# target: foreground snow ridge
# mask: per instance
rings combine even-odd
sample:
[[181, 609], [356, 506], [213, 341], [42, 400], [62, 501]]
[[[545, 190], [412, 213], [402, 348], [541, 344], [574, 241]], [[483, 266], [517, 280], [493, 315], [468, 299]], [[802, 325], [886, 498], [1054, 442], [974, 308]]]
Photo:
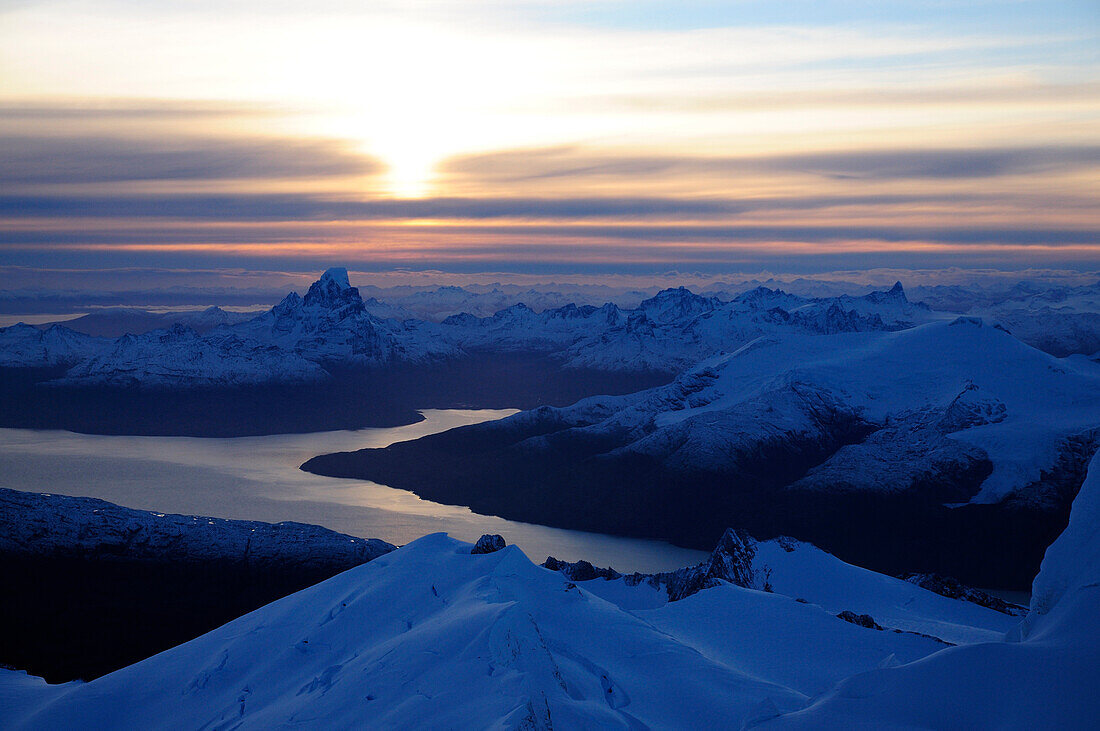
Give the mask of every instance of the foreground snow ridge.
[[[489, 536], [476, 547], [436, 533], [249, 614], [195, 640], [91, 682], [50, 686], [18, 672], [0, 671], [0, 697], [6, 729], [84, 728], [263, 729], [294, 725], [317, 728], [733, 728], [802, 709], [845, 678], [880, 667], [922, 660], [947, 646], [928, 631], [936, 628], [952, 642], [1001, 640], [1018, 620], [985, 608], [933, 594], [913, 584], [852, 567], [807, 544], [774, 541], [752, 545], [752, 573], [767, 567], [772, 593], [717, 580], [687, 597], [671, 602], [665, 588], [616, 580], [577, 581], [533, 564], [520, 550]], [[877, 623], [905, 631], [871, 630], [836, 617], [843, 609], [874, 614]]]
[[1049, 547], [1033, 587], [1031, 611], [1006, 641], [951, 648], [904, 666], [881, 669], [849, 677], [801, 712], [779, 717], [770, 727], [806, 729], [833, 728], [933, 728], [1061, 729], [1094, 728], [1100, 715], [1100, 700], [1095, 685], [1100, 673], [1100, 540], [1100, 458], [1094, 457], [1063, 534]]

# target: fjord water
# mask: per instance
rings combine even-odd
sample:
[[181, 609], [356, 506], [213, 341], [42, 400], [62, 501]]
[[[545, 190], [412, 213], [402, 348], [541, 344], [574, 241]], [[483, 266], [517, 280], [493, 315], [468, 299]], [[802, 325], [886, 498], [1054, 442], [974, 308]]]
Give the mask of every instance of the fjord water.
[[137, 509], [238, 519], [310, 522], [359, 537], [378, 538], [400, 545], [430, 533], [443, 531], [461, 540], [472, 541], [484, 533], [499, 533], [538, 563], [548, 555], [568, 560], [584, 559], [623, 571], [660, 571], [696, 563], [703, 553], [657, 542], [560, 529], [478, 515], [464, 507], [444, 505], [420, 499], [413, 493], [366, 481], [319, 476], [298, 470], [301, 463], [318, 454], [383, 446], [464, 425], [505, 417], [515, 410], [423, 410], [424, 421], [399, 427], [233, 438], [145, 437], [89, 435], [49, 430], [0, 429], [0, 486], [18, 490], [93, 497]]

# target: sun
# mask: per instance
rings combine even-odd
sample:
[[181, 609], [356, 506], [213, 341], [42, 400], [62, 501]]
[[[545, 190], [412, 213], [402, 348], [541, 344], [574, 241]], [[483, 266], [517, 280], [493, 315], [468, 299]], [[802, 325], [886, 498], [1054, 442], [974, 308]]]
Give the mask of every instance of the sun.
[[431, 192], [433, 176], [438, 159], [435, 153], [427, 147], [412, 143], [390, 145], [378, 151], [382, 157], [388, 169], [385, 175], [387, 186], [393, 195], [400, 198], [423, 198]]

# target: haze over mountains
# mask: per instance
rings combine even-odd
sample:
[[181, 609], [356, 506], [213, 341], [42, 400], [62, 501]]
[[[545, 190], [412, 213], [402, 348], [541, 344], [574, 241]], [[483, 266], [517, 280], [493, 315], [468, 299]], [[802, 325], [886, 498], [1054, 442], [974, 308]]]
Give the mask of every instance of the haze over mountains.
[[[729, 351], [766, 333], [805, 332], [819, 334], [854, 331], [899, 329], [951, 315], [922, 303], [911, 303], [900, 286], [860, 296], [804, 297], [762, 286], [727, 300], [718, 295], [699, 296], [685, 289], [664, 290], [628, 310], [614, 304], [564, 306], [538, 310], [519, 302], [484, 317], [468, 313], [448, 315], [439, 322], [412, 318], [406, 308], [363, 299], [348, 282], [346, 270], [333, 269], [312, 286], [303, 298], [293, 293], [275, 307], [255, 317], [213, 309], [200, 313], [163, 313], [151, 318], [171, 325], [163, 332], [145, 329], [150, 320], [128, 311], [112, 326], [109, 314], [98, 314], [81, 329], [110, 333], [130, 322], [139, 333], [117, 339], [94, 337], [61, 324], [38, 331], [24, 325], [0, 329], [0, 362], [7, 367], [66, 366], [63, 382], [185, 387], [201, 383], [231, 385], [271, 382], [309, 382], [325, 377], [317, 366], [380, 366], [400, 362], [423, 363], [458, 357], [477, 351], [519, 351], [551, 353], [566, 367], [591, 367], [599, 370], [678, 372], [711, 355]], [[1100, 287], [1079, 287], [1058, 291], [1018, 287], [1014, 293], [993, 296], [981, 291], [964, 298], [958, 287], [938, 294], [938, 304], [986, 314], [993, 324], [1005, 321], [1020, 331], [1020, 338], [1059, 356], [1100, 350]], [[475, 296], [455, 287], [433, 293], [449, 297], [452, 308]]]
[[[653, 301], [655, 293], [667, 300], [670, 293], [595, 286], [543, 285], [523, 286], [495, 284], [468, 286], [366, 288], [372, 295], [363, 300], [363, 312], [385, 323], [405, 341], [437, 337], [453, 344], [452, 351], [484, 346], [499, 347], [492, 339], [498, 336], [519, 346], [539, 347], [534, 333], [518, 335], [497, 317], [497, 327], [460, 328], [521, 305], [539, 315], [555, 309], [567, 318], [573, 304], [580, 308], [613, 306], [619, 313], [610, 313], [612, 323], [625, 324], [625, 314], [638, 310], [643, 301]], [[1091, 355], [1100, 353], [1100, 285], [1058, 284], [1040, 279], [1003, 284], [995, 280], [968, 284], [917, 286], [906, 293], [910, 311], [903, 317], [873, 307], [896, 325], [967, 312], [1004, 327], [1026, 343], [1060, 357], [1076, 353]], [[699, 303], [743, 303], [765, 291], [776, 293], [772, 301], [756, 304], [778, 307], [800, 319], [834, 302], [844, 313], [861, 313], [857, 302], [875, 289], [854, 282], [795, 279], [780, 281], [709, 284], [701, 290]], [[53, 323], [78, 333], [112, 339], [127, 334], [141, 336], [157, 329], [169, 329], [178, 324], [202, 336], [222, 325], [238, 325], [261, 315], [262, 311], [227, 311], [215, 306], [200, 310], [151, 311], [130, 307], [103, 308], [78, 318], [35, 325], [46, 331]], [[640, 366], [679, 369], [694, 364], [697, 352], [678, 358], [673, 354], [625, 353], [621, 357], [641, 357]], [[614, 355], [581, 346], [569, 361], [607, 368]], [[557, 343], [584, 335], [588, 322], [577, 322], [574, 327], [557, 323]], [[103, 344], [82, 344], [75, 353], [66, 353], [62, 347], [56, 357], [73, 359], [106, 349]], [[278, 377], [288, 380], [310, 380], [309, 366], [279, 370]], [[134, 373], [135, 381], [166, 384], [174, 381], [170, 374]], [[230, 366], [222, 376], [227, 382], [240, 383], [255, 380], [239, 368]], [[421, 343], [409, 342], [410, 357], [436, 352]], [[513, 319], [511, 328], [556, 326], [548, 322], [519, 323]], [[740, 313], [726, 312], [728, 319], [751, 317], [745, 306]], [[229, 354], [212, 340], [207, 346], [222, 356]], [[416, 329], [413, 320], [423, 321], [419, 333], [403, 332]], [[431, 324], [446, 323], [442, 329], [433, 332]], [[687, 326], [690, 317], [681, 317], [678, 324]], [[79, 371], [72, 376], [86, 378], [91, 374]], [[107, 367], [126, 371], [122, 363]], [[700, 328], [713, 327], [713, 323], [700, 323]], [[666, 318], [660, 325], [677, 324]], [[711, 334], [723, 338], [730, 332]]]

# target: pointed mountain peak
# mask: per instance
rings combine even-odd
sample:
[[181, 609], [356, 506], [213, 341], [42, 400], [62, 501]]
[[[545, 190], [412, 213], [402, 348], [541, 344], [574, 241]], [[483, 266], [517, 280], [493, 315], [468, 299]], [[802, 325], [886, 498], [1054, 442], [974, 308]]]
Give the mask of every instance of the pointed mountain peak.
[[771, 302], [780, 300], [787, 297], [787, 293], [780, 289], [774, 289], [764, 286], [759, 286], [743, 292], [736, 297], [734, 301], [744, 304], [754, 304]]
[[744, 587], [752, 587], [754, 583], [754, 573], [752, 563], [756, 553], [756, 541], [746, 531], [727, 528], [710, 558], [712, 578], [719, 578]]
[[347, 270], [341, 267], [335, 267], [327, 270], [318, 281], [314, 282], [303, 299], [304, 305], [309, 306], [317, 305], [332, 308], [343, 308], [349, 305], [358, 310], [363, 309], [363, 304], [358, 288], [350, 286]]
[[343, 267], [335, 267], [327, 269], [320, 278], [319, 283], [327, 285], [329, 283], [342, 290], [350, 288], [350, 284], [347, 269]]
[[872, 303], [878, 304], [890, 302], [909, 303], [905, 294], [904, 289], [900, 281], [898, 281], [888, 290], [882, 291], [876, 290], [864, 296], [863, 299]]
[[655, 296], [649, 299], [652, 301], [692, 298], [699, 297], [684, 286], [680, 286], [675, 288], [667, 288], [659, 291]]
[[511, 316], [520, 316], [528, 314], [535, 314], [532, 309], [522, 302], [518, 302], [493, 314], [493, 318], [500, 319]]

